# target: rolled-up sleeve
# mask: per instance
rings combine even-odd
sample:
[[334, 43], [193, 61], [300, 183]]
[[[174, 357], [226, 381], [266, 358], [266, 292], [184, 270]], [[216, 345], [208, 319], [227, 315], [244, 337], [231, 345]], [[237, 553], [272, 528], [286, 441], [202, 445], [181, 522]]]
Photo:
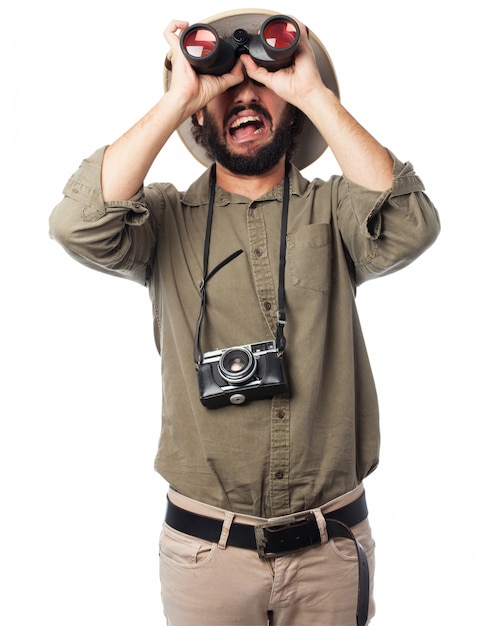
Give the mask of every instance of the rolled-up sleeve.
[[392, 188], [382, 192], [370, 190], [345, 179], [342, 184], [343, 189], [338, 206], [337, 219], [344, 243], [354, 263], [357, 285], [372, 278], [394, 272], [408, 265], [424, 252], [436, 239], [440, 231], [440, 224], [438, 214], [434, 206], [425, 193], [423, 184], [410, 163], [402, 163], [392, 154], [394, 161]]
[[153, 252], [156, 237], [155, 220], [146, 202], [143, 188], [130, 200], [104, 202], [101, 189], [101, 169], [105, 146], [81, 163], [79, 168], [69, 179], [63, 190], [64, 197], [51, 213], [49, 220], [49, 232], [51, 237], [60, 243], [69, 254], [81, 263], [96, 270], [124, 277], [144, 284], [148, 282], [149, 267]]

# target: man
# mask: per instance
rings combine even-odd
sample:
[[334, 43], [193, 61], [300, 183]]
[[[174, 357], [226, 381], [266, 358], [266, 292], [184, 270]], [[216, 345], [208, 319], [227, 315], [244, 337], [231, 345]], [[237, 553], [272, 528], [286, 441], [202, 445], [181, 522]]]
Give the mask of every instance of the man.
[[[78, 261], [99, 270], [141, 282], [149, 287], [155, 321], [155, 339], [162, 358], [163, 416], [156, 468], [169, 484], [168, 508], [160, 545], [162, 595], [167, 623], [172, 626], [359, 625], [368, 623], [374, 613], [373, 596], [374, 545], [367, 517], [363, 480], [378, 464], [379, 436], [377, 397], [355, 306], [355, 288], [364, 281], [405, 267], [433, 243], [439, 231], [438, 217], [410, 163], [402, 163], [356, 122], [339, 101], [334, 70], [325, 50], [312, 33], [299, 23], [299, 43], [291, 64], [272, 72], [263, 66], [246, 49], [237, 51], [232, 68], [221, 75], [196, 73], [178, 40], [189, 24], [173, 20], [164, 33], [170, 48], [166, 94], [141, 120], [113, 144], [94, 153], [71, 178], [51, 218], [51, 233]], [[156, 156], [176, 129], [194, 155], [209, 166], [206, 172], [183, 194], [170, 184], [142, 185]], [[206, 20], [223, 39], [239, 28], [254, 36], [270, 13], [264, 11], [239, 11]], [[329, 146], [343, 173], [326, 181], [306, 181], [299, 172]]]

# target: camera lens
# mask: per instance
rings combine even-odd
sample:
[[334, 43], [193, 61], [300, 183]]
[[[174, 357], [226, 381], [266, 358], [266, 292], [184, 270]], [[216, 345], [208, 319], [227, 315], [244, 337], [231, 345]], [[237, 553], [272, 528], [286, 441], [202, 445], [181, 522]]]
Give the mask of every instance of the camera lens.
[[228, 368], [231, 372], [236, 374], [236, 375], [240, 374], [244, 370], [245, 370], [248, 364], [247, 359], [243, 358], [240, 354], [232, 355], [232, 359], [227, 362]]
[[182, 45], [187, 54], [196, 58], [205, 58], [213, 52], [217, 44], [217, 34], [207, 28], [195, 27], [184, 34], [182, 41]]
[[299, 35], [297, 27], [295, 23], [287, 19], [280, 18], [278, 19], [273, 19], [266, 24], [263, 30], [263, 38], [270, 47], [277, 49], [282, 49], [287, 48], [295, 44], [298, 39]]
[[250, 351], [242, 347], [228, 349], [225, 351], [220, 360], [218, 365], [221, 376], [227, 381], [234, 384], [240, 384], [245, 382], [251, 378], [257, 368], [257, 363]]

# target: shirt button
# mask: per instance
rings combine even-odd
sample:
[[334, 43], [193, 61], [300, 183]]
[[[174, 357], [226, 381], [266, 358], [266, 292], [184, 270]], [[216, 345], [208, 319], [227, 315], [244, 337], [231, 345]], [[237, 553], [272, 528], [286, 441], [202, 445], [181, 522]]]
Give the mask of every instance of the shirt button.
[[260, 249], [255, 249], [254, 252], [255, 255], [259, 257], [263, 254], [263, 251]]
[[269, 311], [272, 307], [271, 303], [267, 301], [264, 304], [264, 306], [265, 310]]
[[276, 472], [275, 476], [277, 479], [281, 479], [285, 476], [284, 475], [282, 471], [277, 471], [279, 472]]
[[282, 419], [286, 416], [285, 415], [284, 411], [280, 410], [276, 413], [277, 418]]

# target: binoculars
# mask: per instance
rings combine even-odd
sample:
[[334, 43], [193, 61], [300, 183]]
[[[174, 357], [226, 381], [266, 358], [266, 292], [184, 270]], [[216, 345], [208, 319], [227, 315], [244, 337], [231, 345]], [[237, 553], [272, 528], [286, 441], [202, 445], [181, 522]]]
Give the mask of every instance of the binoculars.
[[197, 73], [202, 74], [221, 75], [231, 70], [240, 54], [249, 54], [257, 65], [264, 67], [270, 71], [275, 71], [291, 65], [295, 53], [299, 43], [300, 33], [299, 25], [292, 18], [282, 15], [277, 15], [266, 19], [257, 35], [250, 34], [244, 29], [236, 29], [230, 37], [221, 38], [213, 27], [208, 24], [195, 24], [187, 28], [181, 35], [180, 43], [183, 54]]

